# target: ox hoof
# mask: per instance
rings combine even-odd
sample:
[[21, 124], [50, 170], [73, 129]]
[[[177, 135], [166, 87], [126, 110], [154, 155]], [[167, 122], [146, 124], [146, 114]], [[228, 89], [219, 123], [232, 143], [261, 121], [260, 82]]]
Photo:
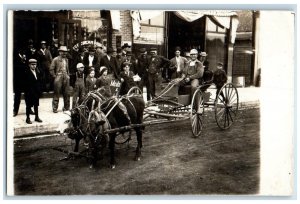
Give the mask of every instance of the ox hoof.
[[89, 168], [92, 169], [94, 168], [94, 165], [90, 165]]
[[115, 165], [110, 165], [111, 170], [112, 169], [115, 169]]
[[140, 161], [141, 159], [141, 157], [137, 157], [136, 156], [135, 161]]

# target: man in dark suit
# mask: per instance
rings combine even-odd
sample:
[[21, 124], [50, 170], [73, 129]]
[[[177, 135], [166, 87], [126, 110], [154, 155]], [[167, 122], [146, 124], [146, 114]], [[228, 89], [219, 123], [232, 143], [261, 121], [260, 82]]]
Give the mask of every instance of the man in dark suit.
[[[107, 55], [105, 56], [101, 59], [100, 64], [101, 67], [104, 66], [108, 69], [108, 75], [110, 75], [116, 79], [120, 80], [118, 69], [116, 58], [112, 55], [117, 51], [110, 47], [107, 50]], [[100, 76], [96, 76], [96, 78], [98, 77]]]
[[137, 59], [137, 63], [136, 70], [138, 75], [139, 75], [141, 79], [142, 80], [137, 83], [139, 88], [143, 91], [143, 86], [146, 86], [147, 90], [147, 100], [150, 100], [150, 94], [148, 82], [148, 75], [147, 68], [149, 67], [149, 63], [150, 61], [147, 55], [147, 52], [145, 48], [142, 48], [138, 51], [140, 51], [140, 54]]
[[25, 76], [25, 92], [26, 112], [26, 123], [28, 124], [32, 124], [31, 120], [30, 119], [30, 111], [32, 106], [34, 107], [35, 117], [35, 121], [39, 123], [43, 121], [39, 118], [38, 108], [39, 104], [39, 100], [41, 92], [40, 81], [40, 77], [39, 73], [36, 69], [37, 65], [37, 60], [35, 59], [29, 59], [28, 61], [30, 69], [26, 71]]
[[95, 71], [95, 74], [97, 78], [99, 74], [99, 68], [100, 68], [98, 64], [98, 59], [96, 55], [95, 54], [95, 49], [92, 47], [90, 47], [89, 50], [89, 54], [84, 56], [83, 61], [83, 65], [84, 63], [85, 68], [84, 72], [87, 77], [89, 71], [91, 67], [94, 67]]

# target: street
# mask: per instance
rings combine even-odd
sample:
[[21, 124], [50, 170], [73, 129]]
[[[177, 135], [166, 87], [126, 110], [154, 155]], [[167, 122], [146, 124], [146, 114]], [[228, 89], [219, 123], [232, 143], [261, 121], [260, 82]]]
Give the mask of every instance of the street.
[[[236, 121], [229, 130], [220, 130], [215, 121], [214, 116], [211, 112], [205, 119], [204, 128], [199, 138], [192, 138], [190, 120], [146, 127], [143, 137], [142, 161], [133, 161], [136, 144], [136, 138], [133, 134], [130, 146], [124, 145], [117, 145], [116, 156], [117, 164], [115, 169], [109, 169], [109, 152], [107, 148], [103, 159], [99, 161], [96, 168], [90, 169], [89, 164], [85, 158], [77, 158], [59, 161], [67, 155], [53, 149], [58, 147], [71, 151], [71, 140], [61, 136], [55, 136], [39, 138], [18, 140], [14, 140], [14, 175], [15, 195], [192, 195], [199, 195], [224, 194], [228, 195], [255, 194], [259, 192], [260, 144], [260, 109], [250, 109], [240, 111]], [[84, 148], [81, 142], [80, 148]]]

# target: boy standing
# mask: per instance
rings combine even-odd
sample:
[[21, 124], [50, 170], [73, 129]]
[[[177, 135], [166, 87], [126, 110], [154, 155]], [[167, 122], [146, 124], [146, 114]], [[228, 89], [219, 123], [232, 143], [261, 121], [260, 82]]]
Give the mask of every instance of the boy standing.
[[[214, 71], [213, 76], [213, 82], [216, 86], [217, 90], [216, 95], [217, 98], [217, 96], [220, 91], [220, 90], [227, 81], [227, 77], [226, 73], [223, 69], [223, 63], [219, 62], [217, 65], [217, 69], [218, 70]], [[225, 101], [225, 98], [222, 92], [221, 95]]]
[[123, 70], [120, 74], [122, 84], [120, 88], [120, 95], [124, 95], [127, 94], [130, 89], [131, 88], [136, 85], [133, 78], [134, 74], [133, 71], [130, 71], [130, 67], [131, 63], [130, 62], [126, 62], [124, 63], [123, 64]]
[[75, 73], [76, 79], [73, 94], [73, 101], [72, 108], [74, 108], [81, 103], [85, 94], [85, 90], [84, 75], [84, 68], [85, 68], [83, 64], [82, 63], [78, 63], [76, 67], [77, 68], [77, 72]]

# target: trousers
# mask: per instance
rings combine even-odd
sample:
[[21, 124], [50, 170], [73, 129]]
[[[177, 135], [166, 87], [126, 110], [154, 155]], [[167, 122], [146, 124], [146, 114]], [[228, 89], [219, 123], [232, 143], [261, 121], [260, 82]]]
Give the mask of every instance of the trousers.
[[66, 74], [59, 74], [55, 77], [54, 82], [54, 92], [52, 106], [53, 110], [57, 110], [58, 108], [60, 94], [62, 93], [64, 102], [64, 110], [69, 110], [70, 108], [70, 100], [69, 87], [69, 83], [70, 77]]

